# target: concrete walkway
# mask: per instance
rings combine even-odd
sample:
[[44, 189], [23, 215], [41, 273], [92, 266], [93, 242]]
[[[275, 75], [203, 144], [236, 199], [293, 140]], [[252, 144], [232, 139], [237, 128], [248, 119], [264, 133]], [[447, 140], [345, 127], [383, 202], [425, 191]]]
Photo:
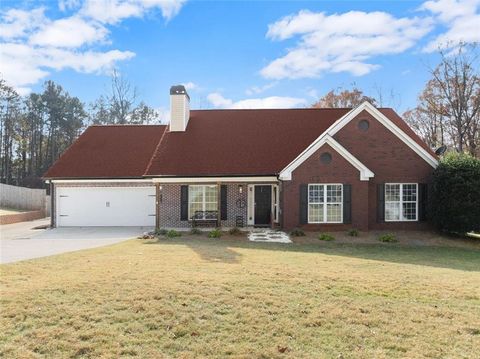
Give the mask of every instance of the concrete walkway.
[[9, 225], [0, 226], [0, 263], [9, 263], [36, 258], [85, 249], [104, 246], [135, 238], [144, 232], [151, 230], [153, 228], [139, 227], [70, 227], [41, 230], [33, 230], [32, 228], [45, 223], [45, 219], [43, 222], [39, 221], [26, 222]]
[[268, 229], [254, 229], [249, 233], [248, 238], [250, 241], [259, 242], [263, 242], [284, 243], [293, 243], [290, 239], [288, 234], [284, 232]]

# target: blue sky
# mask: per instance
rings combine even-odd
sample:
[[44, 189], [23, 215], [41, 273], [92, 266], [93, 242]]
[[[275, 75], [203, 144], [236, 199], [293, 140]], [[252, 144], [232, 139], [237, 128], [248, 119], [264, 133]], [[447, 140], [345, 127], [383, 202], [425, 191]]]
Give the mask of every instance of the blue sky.
[[376, 97], [380, 91], [385, 97], [383, 105], [394, 107], [400, 112], [414, 105], [418, 94], [429, 77], [428, 68], [439, 62], [435, 51], [438, 47], [451, 48], [459, 41], [480, 42], [480, 0], [384, 1], [253, 1], [105, 0], [87, 1], [63, 0], [61, 1], [2, 1], [1, 6], [0, 37], [1, 45], [0, 69], [2, 76], [22, 94], [41, 90], [42, 82], [51, 79], [61, 84], [67, 91], [88, 103], [106, 91], [109, 83], [109, 74], [114, 67], [138, 88], [139, 97], [165, 114], [168, 109], [168, 91], [171, 84], [186, 83], [194, 108], [299, 107], [308, 106], [332, 88], [350, 88], [353, 84]]

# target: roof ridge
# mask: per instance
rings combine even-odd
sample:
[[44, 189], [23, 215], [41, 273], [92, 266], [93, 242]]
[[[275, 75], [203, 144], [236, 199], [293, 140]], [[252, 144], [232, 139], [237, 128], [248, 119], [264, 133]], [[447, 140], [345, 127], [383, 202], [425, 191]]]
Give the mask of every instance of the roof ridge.
[[[225, 109], [227, 108], [219, 109], [191, 109], [191, 111], [200, 111], [204, 112], [211, 111], [216, 111], [220, 112], [225, 111], [278, 111], [315, 111], [338, 110], [347, 110], [349, 111], [355, 109], [359, 105], [352, 107], [340, 107], [312, 108], [314, 107], [308, 108], [269, 108], [247, 109]], [[385, 109], [393, 110], [393, 108], [389, 107], [375, 107], [379, 110], [387, 110]]]
[[90, 125], [86, 128], [95, 127], [136, 127], [155, 126], [168, 126], [165, 124], [94, 124]]
[[[154, 158], [158, 151], [167, 130], [168, 129], [165, 128], [161, 136], [157, 145], [152, 153], [151, 157], [147, 166], [145, 170], [144, 171], [143, 176], [146, 176], [149, 171], [152, 164]], [[166, 125], [164, 126], [166, 127]]]

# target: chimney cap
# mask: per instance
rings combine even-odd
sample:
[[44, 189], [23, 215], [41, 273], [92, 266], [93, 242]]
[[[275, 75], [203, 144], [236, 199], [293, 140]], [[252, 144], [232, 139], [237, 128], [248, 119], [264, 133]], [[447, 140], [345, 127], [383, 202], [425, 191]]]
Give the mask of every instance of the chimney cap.
[[179, 94], [186, 95], [189, 99], [189, 96], [184, 86], [182, 85], [173, 85], [175, 86], [171, 86], [170, 91], [170, 95], [181, 95]]

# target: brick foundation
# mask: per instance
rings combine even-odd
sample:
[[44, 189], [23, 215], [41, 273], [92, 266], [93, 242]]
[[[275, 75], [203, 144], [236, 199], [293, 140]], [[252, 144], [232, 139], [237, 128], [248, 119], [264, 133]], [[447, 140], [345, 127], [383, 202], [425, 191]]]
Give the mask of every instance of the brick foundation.
[[0, 216], [0, 225], [3, 225], [16, 223], [36, 220], [37, 219], [45, 218], [45, 212], [42, 210], [37, 210], [39, 211], [35, 211], [23, 212], [15, 214], [5, 215]]

